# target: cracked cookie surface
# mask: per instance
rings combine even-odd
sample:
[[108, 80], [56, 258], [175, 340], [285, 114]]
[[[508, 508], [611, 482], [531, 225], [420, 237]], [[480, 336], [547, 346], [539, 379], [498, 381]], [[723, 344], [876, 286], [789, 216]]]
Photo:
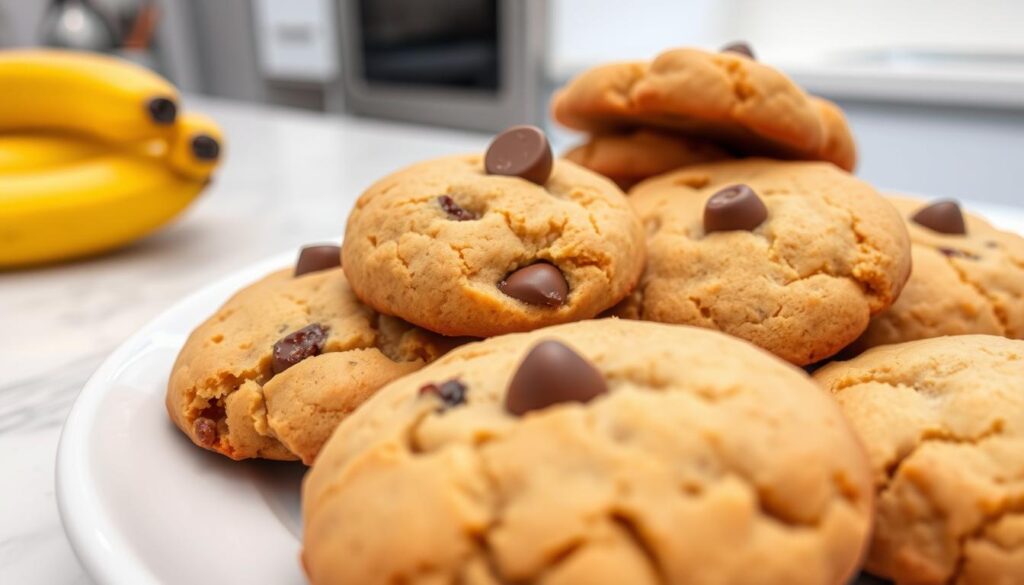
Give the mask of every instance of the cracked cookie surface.
[[[239, 291], [191, 334], [179, 354], [171, 374], [165, 402], [173, 422], [198, 445], [235, 459], [260, 458], [283, 460], [301, 459], [309, 465], [338, 422], [387, 382], [419, 368], [451, 347], [454, 342], [390, 317], [378, 315], [355, 298], [340, 267], [294, 277], [291, 270], [278, 271]], [[275, 375], [273, 368], [274, 345], [282, 338], [314, 323], [327, 331], [318, 355], [308, 357]]]
[[[448, 157], [416, 164], [378, 181], [360, 197], [349, 218], [343, 249], [345, 271], [357, 296], [374, 308], [445, 335], [488, 336], [592, 317], [622, 299], [635, 285], [645, 260], [642, 227], [620, 190], [610, 181], [569, 161], [556, 160], [552, 173], [542, 186], [520, 178], [486, 174], [481, 155]], [[538, 263], [553, 265], [562, 276], [568, 292], [561, 304], [532, 304], [504, 293], [502, 283], [514, 272]]]
[[[867, 327], [870, 317], [894, 303], [911, 269], [908, 234], [896, 210], [867, 184], [827, 163], [770, 161], [762, 158], [689, 167], [642, 183], [631, 191], [630, 200], [648, 229], [648, 264], [637, 290], [613, 311], [626, 318], [695, 325], [720, 330], [754, 343], [795, 364], [805, 366], [835, 353], [857, 338]], [[754, 229], [706, 233], [701, 219], [710, 196], [735, 183], [748, 185], [767, 206], [767, 218]]]
[[670, 129], [726, 145], [740, 153], [768, 155], [774, 157], [830, 161], [846, 169], [852, 169], [856, 158], [853, 140], [841, 111], [831, 102], [810, 96], [787, 77], [772, 67], [733, 52], [711, 52], [690, 48], [667, 50], [648, 63], [639, 61], [605, 64], [583, 72], [555, 95], [552, 105], [553, 117], [566, 127], [594, 133], [641, 126]]
[[973, 335], [928, 339], [874, 348], [849, 361], [828, 364], [814, 374], [815, 379], [833, 393], [867, 448], [878, 493], [875, 532], [867, 566], [872, 572], [893, 579], [898, 585], [987, 585], [997, 583], [1019, 583], [1024, 571], [1024, 342], [993, 336]]
[[[387, 386], [337, 429], [303, 483], [304, 565], [312, 583], [616, 584], [703, 583], [758, 585], [843, 584], [857, 567], [868, 537], [872, 492], [865, 454], [834, 402], [802, 372], [756, 348], [720, 333], [688, 327], [609, 319], [580, 322], [494, 338], [461, 347], [427, 367]], [[591, 364], [607, 383], [607, 392], [587, 402], [561, 403], [515, 417], [506, 407], [507, 389], [530, 349], [547, 340], [559, 340]], [[456, 379], [465, 389], [463, 403], [448, 408], [419, 389]]]
[[926, 200], [890, 195], [889, 199], [905, 219], [912, 243], [913, 267], [910, 277], [899, 299], [885, 312], [873, 318], [867, 330], [851, 349], [862, 350], [874, 346], [947, 335], [989, 334], [1015, 338], [1024, 338], [1024, 238], [1012, 233], [999, 230], [980, 217], [965, 213], [966, 235], [944, 234], [919, 225], [909, 218], [928, 203]]

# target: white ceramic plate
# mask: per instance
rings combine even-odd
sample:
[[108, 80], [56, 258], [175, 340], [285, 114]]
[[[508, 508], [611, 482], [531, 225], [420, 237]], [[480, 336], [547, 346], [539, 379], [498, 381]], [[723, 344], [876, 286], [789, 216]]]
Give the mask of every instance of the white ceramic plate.
[[166, 382], [175, 357], [190, 331], [214, 312], [235, 291], [271, 271], [294, 263], [295, 251], [253, 265], [186, 298], [138, 331], [111, 355], [85, 385], [64, 425], [57, 458], [57, 498], [66, 534], [88, 573], [100, 584], [149, 585], [179, 583], [303, 584], [304, 580], [298, 560], [300, 534], [299, 485], [305, 468], [302, 464], [252, 461], [237, 463], [198, 449], [169, 422], [164, 405]]
[[[235, 583], [287, 585], [305, 583], [298, 560], [300, 544], [299, 486], [305, 468], [299, 464], [250, 461], [237, 463], [196, 448], [169, 422], [164, 406], [165, 383], [174, 360], [189, 332], [218, 308], [236, 290], [275, 269], [292, 264], [295, 251], [273, 257], [230, 276], [181, 301], [135, 334], [111, 355], [86, 384], [67, 419], [60, 442], [57, 465], [57, 497], [66, 533], [88, 573], [102, 585], [154, 585], [158, 583]], [[1024, 213], [1011, 208], [969, 204], [1002, 227], [1024, 233]]]

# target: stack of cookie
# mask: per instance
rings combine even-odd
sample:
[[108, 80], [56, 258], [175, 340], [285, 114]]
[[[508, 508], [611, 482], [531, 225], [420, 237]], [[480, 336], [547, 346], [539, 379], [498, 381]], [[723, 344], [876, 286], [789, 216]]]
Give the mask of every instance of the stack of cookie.
[[[593, 134], [586, 145], [556, 160], [542, 130], [527, 126], [508, 128], [481, 154], [434, 159], [397, 171], [365, 190], [349, 217], [343, 244], [306, 247], [293, 269], [277, 272], [241, 291], [191, 335], [173, 369], [166, 399], [171, 418], [197, 445], [233, 458], [298, 459], [313, 466], [303, 486], [304, 568], [312, 583], [586, 583], [843, 584], [865, 568], [898, 584], [1021, 583], [1024, 572], [1024, 342], [1004, 338], [1024, 334], [1024, 240], [961, 212], [956, 203], [887, 198], [852, 175], [855, 147], [839, 108], [809, 95], [740, 45], [718, 54], [689, 49], [667, 51], [652, 62], [602, 66], [575, 78], [554, 100], [556, 119]], [[801, 369], [833, 358], [845, 348], [853, 360], [831, 362], [810, 376]]]

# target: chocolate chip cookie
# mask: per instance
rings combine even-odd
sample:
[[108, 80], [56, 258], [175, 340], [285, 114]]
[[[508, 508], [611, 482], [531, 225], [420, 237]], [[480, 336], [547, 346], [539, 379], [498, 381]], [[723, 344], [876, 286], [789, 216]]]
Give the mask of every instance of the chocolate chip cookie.
[[745, 343], [715, 332], [687, 327], [616, 320], [593, 320], [489, 339], [457, 349], [435, 363], [387, 386], [338, 427], [303, 484], [304, 566], [313, 584], [460, 583], [632, 584], [699, 583], [758, 585], [844, 584], [857, 567], [869, 535], [872, 493], [869, 470], [862, 449], [833, 401], [802, 372]]
[[871, 349], [851, 361], [830, 363], [813, 376], [832, 392], [868, 450], [878, 497], [873, 540], [867, 563], [867, 569], [900, 585], [981, 585], [1021, 583], [1024, 576], [1024, 342], [994, 336], [972, 335], [921, 340]]
[[556, 94], [552, 104], [553, 117], [566, 127], [598, 134], [627, 128], [644, 127], [663, 128], [724, 145], [738, 153], [767, 155], [778, 158], [809, 160], [828, 160], [849, 171], [855, 164], [855, 148], [841, 111], [830, 102], [810, 96], [781, 72], [736, 50], [709, 52], [689, 47], [664, 51], [651, 62], [636, 61], [601, 65], [582, 73]]
[[889, 307], [899, 295], [910, 269], [910, 246], [907, 231], [897, 211], [870, 186], [828, 163], [750, 159], [694, 166], [649, 180], [634, 188], [629, 198], [648, 231], [648, 264], [639, 286], [615, 311], [619, 316], [717, 329], [752, 342], [799, 366], [809, 364], [834, 354], [862, 334], [871, 317]]
[[991, 334], [1024, 339], [1024, 239], [1015, 234], [998, 230], [982, 218], [962, 212], [958, 204], [952, 201], [929, 202], [914, 198], [894, 196], [889, 198], [905, 219], [912, 243], [913, 267], [910, 278], [900, 297], [892, 307], [872, 320], [867, 330], [850, 350], [858, 351], [874, 346], [946, 335], [971, 334]]
[[305, 249], [295, 268], [276, 272], [238, 292], [189, 336], [173, 368], [165, 400], [173, 422], [198, 445], [235, 459], [258, 458], [311, 462], [338, 422], [387, 382], [422, 367], [456, 343], [390, 317], [378, 315], [355, 299], [340, 267], [339, 246], [318, 246]]
[[680, 135], [672, 132], [649, 129], [639, 129], [627, 132], [591, 136], [585, 143], [566, 152], [565, 158], [609, 178], [625, 190], [645, 179], [690, 165], [732, 158], [725, 150], [709, 142]]
[[643, 229], [621, 191], [608, 180], [565, 160], [553, 160], [545, 137], [534, 127], [513, 128], [497, 137], [485, 155], [453, 156], [417, 164], [382, 179], [360, 196], [349, 218], [343, 249], [345, 271], [357, 296], [373, 308], [443, 334], [483, 337], [592, 317], [618, 302], [635, 286], [644, 262]]

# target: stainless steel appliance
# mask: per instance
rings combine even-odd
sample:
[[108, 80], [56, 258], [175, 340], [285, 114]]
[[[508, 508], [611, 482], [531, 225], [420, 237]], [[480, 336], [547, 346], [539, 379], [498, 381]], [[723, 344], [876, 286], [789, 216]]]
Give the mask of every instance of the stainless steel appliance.
[[546, 33], [546, 7], [543, 0], [342, 0], [340, 12], [340, 35], [345, 108], [354, 113], [417, 122], [492, 131], [517, 123], [537, 123], [542, 115], [543, 63]]

